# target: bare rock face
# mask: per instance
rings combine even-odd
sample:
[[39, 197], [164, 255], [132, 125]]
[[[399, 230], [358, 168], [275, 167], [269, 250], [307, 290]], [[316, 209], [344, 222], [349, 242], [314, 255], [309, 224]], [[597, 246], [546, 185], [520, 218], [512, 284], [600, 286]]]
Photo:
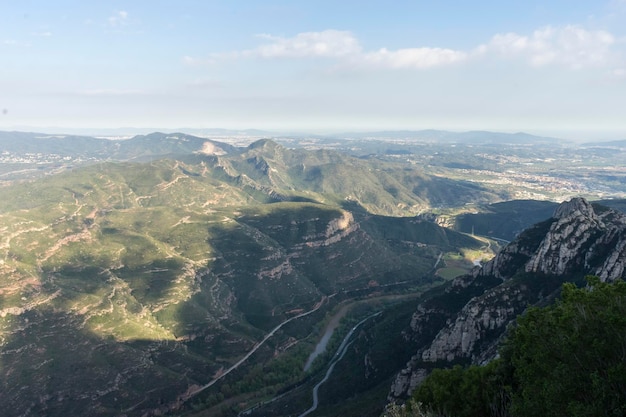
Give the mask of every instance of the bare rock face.
[[554, 213], [553, 217], [559, 219], [578, 217], [586, 218], [593, 221], [597, 221], [597, 217], [594, 211], [592, 205], [588, 201], [583, 198], [574, 198], [569, 201], [561, 203], [557, 208]]
[[421, 346], [408, 364], [397, 376], [391, 388], [389, 399], [406, 397], [425, 378], [432, 368], [460, 362], [482, 364], [496, 357], [499, 342], [505, 334], [507, 326], [529, 306], [554, 297], [563, 282], [569, 279], [579, 279], [588, 274], [598, 275], [604, 282], [626, 277], [626, 215], [609, 209], [594, 206], [582, 198], [575, 198], [561, 204], [555, 211], [552, 218], [525, 231], [491, 260], [472, 274], [456, 278], [444, 293], [419, 305], [404, 336], [418, 341]]
[[517, 270], [520, 262], [526, 262], [532, 255], [536, 247], [529, 247], [521, 242], [515, 241], [509, 244], [498, 253], [495, 257], [480, 268], [475, 271], [474, 276], [493, 276], [502, 279], [509, 279]]
[[536, 252], [525, 266], [526, 272], [537, 272], [545, 274], [560, 275], [577, 270], [584, 270], [591, 274], [598, 275], [604, 281], [612, 281], [624, 276], [626, 237], [626, 216], [612, 210], [605, 210], [598, 214], [594, 210], [591, 204], [582, 198], [575, 198], [559, 206], [554, 213], [555, 220]]
[[392, 385], [391, 390], [391, 396], [398, 398], [404, 394], [413, 390], [417, 386], [427, 377], [428, 373], [425, 369], [419, 369], [412, 371], [409, 369], [403, 369], [396, 377]]
[[519, 267], [523, 265], [524, 270], [529, 273], [538, 273], [550, 275], [561, 275], [583, 271], [589, 274], [598, 275], [604, 281], [612, 281], [625, 275], [626, 263], [626, 215], [612, 210], [602, 209], [598, 213], [589, 202], [581, 198], [575, 198], [561, 204], [555, 211], [549, 228], [540, 240], [517, 239], [509, 244], [495, 257], [474, 273], [478, 276], [493, 276], [503, 279], [508, 279], [519, 271]]
[[[451, 323], [440, 331], [432, 343], [422, 354], [422, 360], [426, 362], [446, 361], [450, 362], [458, 358], [469, 358], [474, 361], [480, 352], [475, 349], [486, 335], [503, 327], [520, 311], [519, 303], [512, 302], [511, 297], [518, 298], [520, 292], [517, 288], [512, 291], [508, 287], [498, 286], [480, 297], [476, 297], [466, 304], [458, 315], [455, 321]], [[518, 301], [522, 301], [525, 297], [520, 296]]]

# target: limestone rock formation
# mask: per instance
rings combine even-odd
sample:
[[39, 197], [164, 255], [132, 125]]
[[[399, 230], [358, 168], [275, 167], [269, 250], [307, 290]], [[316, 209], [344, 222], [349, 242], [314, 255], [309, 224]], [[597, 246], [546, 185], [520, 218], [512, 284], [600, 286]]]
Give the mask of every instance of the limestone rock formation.
[[535, 253], [525, 267], [526, 272], [538, 272], [546, 274], [561, 275], [577, 270], [585, 270], [592, 274], [597, 275], [604, 281], [612, 281], [623, 276], [626, 257], [626, 216], [612, 210], [604, 210], [597, 213], [589, 202], [581, 198], [576, 198], [559, 206], [555, 212], [554, 217], [556, 219]]
[[529, 306], [554, 298], [563, 282], [581, 280], [587, 274], [597, 275], [605, 282], [626, 277], [626, 215], [592, 204], [582, 198], [576, 198], [561, 204], [554, 212], [553, 217], [526, 230], [491, 260], [473, 273], [454, 280], [444, 294], [428, 300], [419, 306], [410, 323], [410, 330], [405, 331], [405, 337], [418, 341], [420, 347], [409, 363], [397, 376], [391, 388], [390, 398], [401, 398], [409, 394], [426, 376], [432, 368], [461, 363], [482, 364], [496, 357], [498, 344], [510, 323]]

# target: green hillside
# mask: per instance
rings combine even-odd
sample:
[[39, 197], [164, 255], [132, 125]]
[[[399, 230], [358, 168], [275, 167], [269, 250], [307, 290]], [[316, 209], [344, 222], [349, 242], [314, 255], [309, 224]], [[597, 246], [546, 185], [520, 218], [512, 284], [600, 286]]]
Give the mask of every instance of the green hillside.
[[[356, 348], [367, 347], [369, 362], [357, 366], [364, 378], [347, 383], [345, 373], [354, 368], [350, 352], [322, 394], [351, 406], [366, 413], [373, 411], [366, 397], [383, 399], [393, 373], [413, 354], [411, 345], [402, 343], [402, 333], [414, 310], [416, 296], [472, 269], [477, 262], [490, 257], [499, 244], [485, 236], [507, 240], [531, 223], [548, 218], [555, 204], [528, 200], [510, 201], [507, 187], [478, 182], [459, 167], [438, 168], [441, 161], [452, 161], [446, 153], [436, 153], [429, 168], [414, 153], [408, 161], [391, 154], [384, 157], [358, 157], [327, 149], [290, 149], [268, 139], [241, 148], [187, 135], [157, 133], [121, 141], [83, 140], [77, 137], [43, 138], [31, 133], [19, 137], [24, 143], [11, 148], [0, 205], [0, 372], [3, 376], [0, 403], [16, 415], [142, 415], [149, 413], [232, 415], [289, 390], [290, 396], [267, 407], [288, 405], [294, 413], [306, 409], [312, 382], [316, 382], [351, 325], [379, 311], [386, 312], [363, 324]], [[324, 355], [305, 373], [302, 368], [331, 318], [344, 308], [347, 318]], [[69, 163], [60, 155], [27, 156], [41, 140], [59, 152], [71, 154]]]
[[[15, 414], [78, 415], [140, 415], [150, 410], [175, 406], [178, 398], [218, 376], [256, 346], [272, 328], [299, 314], [319, 308], [319, 313], [298, 320], [298, 326], [285, 326], [236, 372], [242, 372], [258, 364], [303, 362], [317, 334], [316, 324], [337, 300], [381, 295], [427, 286], [442, 279], [433, 274], [443, 254], [484, 248], [483, 242], [413, 217], [386, 217], [379, 214], [408, 213], [407, 207], [427, 207], [425, 200], [410, 190], [418, 183], [429, 184], [427, 176], [396, 171], [387, 164], [382, 172], [363, 161], [331, 152], [292, 151], [270, 142], [259, 142], [238, 153], [223, 156], [196, 154], [144, 163], [106, 162], [3, 188], [0, 204], [0, 324], [3, 355], [0, 364], [3, 379], [0, 402]], [[233, 386], [226, 377], [216, 385], [221, 401], [260, 389], [261, 385]], [[276, 390], [304, 374], [281, 371], [262, 387]], [[477, 190], [475, 198], [488, 198], [489, 193]], [[203, 397], [206, 405], [216, 401], [216, 397]], [[398, 179], [411, 174], [414, 182]]]

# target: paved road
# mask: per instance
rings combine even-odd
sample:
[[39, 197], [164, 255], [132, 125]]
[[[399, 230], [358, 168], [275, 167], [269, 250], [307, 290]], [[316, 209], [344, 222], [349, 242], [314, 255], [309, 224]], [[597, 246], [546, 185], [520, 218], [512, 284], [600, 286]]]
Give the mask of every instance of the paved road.
[[379, 315], [383, 312], [380, 311], [367, 317], [356, 324], [344, 338], [337, 351], [328, 369], [324, 378], [317, 384], [313, 387], [313, 405], [298, 417], [303, 417], [313, 412], [317, 409], [319, 402], [319, 397], [318, 395], [319, 387], [327, 381], [332, 373], [337, 362], [338, 362], [342, 359], [351, 343], [349, 340], [357, 328], [371, 318]]
[[182, 400], [183, 403], [206, 389], [210, 387], [236, 369], [248, 359], [253, 354], [270, 338], [282, 327], [292, 321], [311, 314], [319, 309], [323, 305], [327, 298], [324, 296], [315, 306], [312, 310], [302, 313], [284, 321], [278, 325], [273, 329], [242, 358], [230, 367], [219, 376], [212, 380], [210, 382], [187, 394]]

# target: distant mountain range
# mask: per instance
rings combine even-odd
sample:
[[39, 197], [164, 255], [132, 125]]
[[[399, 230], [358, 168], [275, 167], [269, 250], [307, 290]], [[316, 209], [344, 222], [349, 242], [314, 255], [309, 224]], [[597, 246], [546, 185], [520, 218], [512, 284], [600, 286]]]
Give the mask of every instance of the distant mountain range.
[[587, 142], [585, 143], [581, 146], [592, 147], [601, 147], [618, 148], [622, 149], [626, 148], [626, 140], [616, 140], [614, 141], [609, 141]]
[[[104, 140], [101, 136], [117, 137], [121, 136], [142, 137], [150, 137], [154, 139], [158, 136], [176, 136], [209, 138], [215, 136], [222, 138], [230, 136], [234, 137], [250, 137], [252, 142], [256, 138], [299, 138], [338, 139], [400, 139], [412, 141], [423, 141], [427, 142], [480, 144], [491, 143], [524, 144], [544, 144], [565, 142], [562, 139], [538, 136], [520, 132], [516, 133], [507, 133], [484, 131], [454, 132], [439, 130], [424, 130], [412, 131], [408, 130], [392, 131], [350, 132], [331, 134], [311, 134], [295, 132], [291, 133], [266, 131], [254, 129], [242, 130], [216, 129], [186, 129], [179, 131], [169, 131], [162, 133], [155, 132], [145, 133], [146, 129], [115, 129], [108, 131], [103, 131], [98, 134], [89, 135], [61, 133], [14, 132], [0, 131], [0, 146], [10, 146], [13, 141], [20, 140], [29, 143], [33, 142], [41, 146], [46, 146], [40, 139], [49, 139], [50, 145], [57, 146], [62, 143], [69, 142], [76, 144], [81, 147], [92, 146], [99, 141]], [[101, 146], [106, 146], [103, 142]], [[42, 151], [46, 151], [45, 147]]]
[[455, 132], [439, 130], [423, 130], [413, 131], [406, 130], [402, 131], [384, 131], [353, 133], [345, 133], [334, 135], [341, 138], [352, 138], [356, 139], [375, 138], [399, 139], [430, 142], [447, 143], [484, 144], [502, 143], [511, 144], [554, 144], [566, 142], [565, 140], [556, 138], [537, 136], [521, 132], [515, 133], [509, 133], [482, 131]]
[[[173, 133], [184, 132], [188, 134], [204, 137], [209, 136], [222, 136], [226, 135], [241, 136], [257, 136], [268, 137], [277, 135], [277, 133], [258, 129], [241, 129], [237, 130], [233, 129], [211, 128], [178, 128], [174, 129], [156, 128], [141, 128], [131, 127], [109, 128], [73, 128], [45, 127], [47, 128], [36, 129], [36, 131], [44, 132], [55, 135], [78, 136], [105, 137], [130, 137], [134, 136], [145, 135], [156, 132]], [[16, 128], [11, 131], [33, 132], [33, 128]]]
[[[204, 138], [218, 138], [222, 140], [227, 139], [251, 142], [260, 138], [271, 138], [279, 141], [295, 139], [315, 139], [322, 142], [339, 139], [364, 140], [368, 139], [413, 141], [437, 143], [488, 144], [500, 143], [511, 144], [525, 144], [562, 145], [572, 142], [565, 139], [554, 137], [535, 135], [522, 132], [510, 133], [478, 130], [474, 131], [451, 131], [430, 129], [418, 130], [394, 130], [364, 131], [358, 132], [352, 131], [329, 133], [298, 131], [276, 131], [256, 129], [189, 128], [170, 129], [138, 128], [126, 127], [128, 128], [90, 129], [66, 129], [54, 128], [44, 129], [44, 133], [27, 133], [29, 130], [11, 131], [0, 131], [0, 144], [3, 137], [19, 135], [23, 140], [35, 136], [54, 136], [59, 137], [66, 136], [75, 140], [91, 138], [122, 138], [127, 139], [136, 136], [145, 136], [158, 132], [168, 135], [176, 134], [194, 136]], [[626, 146], [626, 140], [616, 140], [612, 141], [581, 142], [580, 146]]]
[[235, 148], [222, 142], [216, 142], [208, 139], [180, 133], [169, 134], [156, 132], [146, 135], [138, 135], [126, 140], [111, 140], [86, 136], [61, 135], [21, 132], [0, 132], [0, 148], [4, 152], [15, 153], [21, 155], [28, 153], [52, 154], [76, 158], [96, 158], [114, 160], [130, 160], [176, 154], [185, 154], [202, 151], [203, 147], [207, 142], [227, 153]]

